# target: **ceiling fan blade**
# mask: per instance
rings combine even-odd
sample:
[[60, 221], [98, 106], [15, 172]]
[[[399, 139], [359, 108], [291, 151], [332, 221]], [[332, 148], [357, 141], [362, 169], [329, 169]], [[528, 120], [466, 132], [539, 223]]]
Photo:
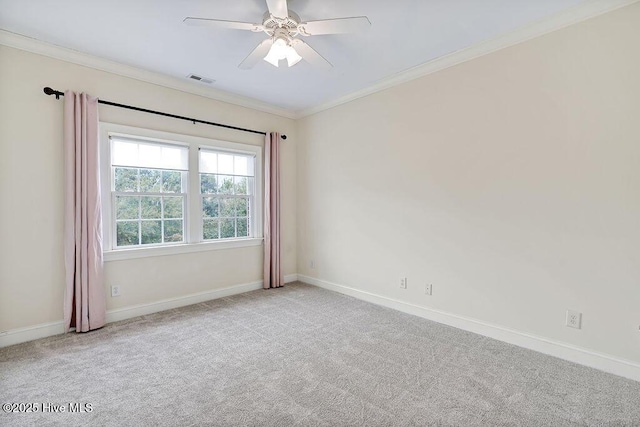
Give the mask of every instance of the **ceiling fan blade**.
[[185, 24], [193, 26], [204, 26], [228, 29], [249, 30], [249, 31], [258, 32], [263, 31], [263, 26], [259, 24], [250, 23], [242, 22], [221, 20], [190, 17], [186, 17], [183, 21]]
[[323, 70], [329, 70], [334, 66], [329, 62], [310, 46], [301, 39], [295, 39], [292, 41], [292, 45], [294, 48], [302, 58], [313, 66], [319, 68]]
[[289, 16], [287, 4], [287, 0], [266, 0], [267, 6], [270, 14], [278, 18], [286, 18]]
[[302, 23], [298, 28], [301, 34], [306, 35], [313, 35], [336, 34], [350, 33], [363, 31], [367, 29], [372, 25], [366, 16], [361, 16], [359, 17], [354, 17], [333, 19], [313, 21]]
[[270, 38], [265, 40], [261, 43], [237, 66], [241, 69], [250, 69], [254, 67], [258, 62], [266, 56], [270, 49], [274, 41]]

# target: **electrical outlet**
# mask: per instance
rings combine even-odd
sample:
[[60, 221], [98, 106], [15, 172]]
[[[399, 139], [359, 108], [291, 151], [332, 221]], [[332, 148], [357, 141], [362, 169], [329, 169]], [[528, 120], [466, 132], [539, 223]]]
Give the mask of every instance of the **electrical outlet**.
[[402, 277], [400, 280], [400, 288], [405, 289], [407, 289], [407, 279], [406, 277]]
[[311, 259], [309, 264], [310, 268], [311, 269], [315, 269], [315, 260]]
[[111, 287], [111, 297], [118, 297], [121, 295], [120, 292], [120, 286], [116, 285], [112, 286]]
[[578, 329], [581, 329], [581, 321], [582, 313], [572, 310], [567, 310], [566, 315], [566, 326]]
[[432, 294], [432, 284], [426, 284], [425, 287], [425, 294], [431, 296]]

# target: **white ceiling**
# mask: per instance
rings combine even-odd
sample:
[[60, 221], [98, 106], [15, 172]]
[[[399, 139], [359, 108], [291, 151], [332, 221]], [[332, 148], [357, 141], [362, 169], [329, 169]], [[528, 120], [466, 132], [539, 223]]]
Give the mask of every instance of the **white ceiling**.
[[328, 73], [315, 69], [304, 61], [291, 68], [276, 68], [262, 60], [253, 70], [241, 70], [236, 67], [266, 35], [247, 31], [225, 30], [186, 26], [181, 21], [188, 16], [252, 22], [260, 23], [266, 8], [265, 0], [0, 0], [0, 28], [47, 42], [140, 68], [182, 78], [192, 73], [216, 80], [214, 88], [252, 98], [294, 111], [304, 110], [365, 88], [387, 77], [488, 39], [499, 36], [587, 1], [584, 0], [289, 0], [289, 8], [297, 13], [303, 21], [366, 15], [372, 23], [370, 30], [361, 34], [330, 35], [306, 37], [306, 41], [335, 66]]

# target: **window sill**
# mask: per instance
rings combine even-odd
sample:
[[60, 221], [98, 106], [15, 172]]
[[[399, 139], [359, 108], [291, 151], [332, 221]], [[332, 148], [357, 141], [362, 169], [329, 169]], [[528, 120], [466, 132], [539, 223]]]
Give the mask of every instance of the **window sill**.
[[250, 238], [248, 239], [243, 239], [213, 242], [205, 242], [186, 244], [140, 248], [122, 249], [107, 251], [103, 252], [103, 261], [106, 262], [159, 256], [164, 256], [208, 251], [247, 247], [258, 246], [262, 245], [263, 238]]

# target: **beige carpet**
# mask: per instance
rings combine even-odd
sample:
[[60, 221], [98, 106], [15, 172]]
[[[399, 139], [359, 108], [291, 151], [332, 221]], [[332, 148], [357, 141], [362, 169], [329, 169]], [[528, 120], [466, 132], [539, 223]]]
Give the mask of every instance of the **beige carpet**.
[[[417, 425], [469, 426], [640, 426], [640, 383], [618, 377], [303, 284], [293, 284], [277, 290], [257, 291], [108, 325], [101, 330], [85, 334], [71, 334], [0, 349], [0, 403], [36, 403], [38, 413], [0, 413], [0, 426], [90, 425], [111, 426], [201, 425], [218, 426], [394, 426]], [[91, 404], [91, 413], [43, 413], [42, 403], [50, 405]]]

